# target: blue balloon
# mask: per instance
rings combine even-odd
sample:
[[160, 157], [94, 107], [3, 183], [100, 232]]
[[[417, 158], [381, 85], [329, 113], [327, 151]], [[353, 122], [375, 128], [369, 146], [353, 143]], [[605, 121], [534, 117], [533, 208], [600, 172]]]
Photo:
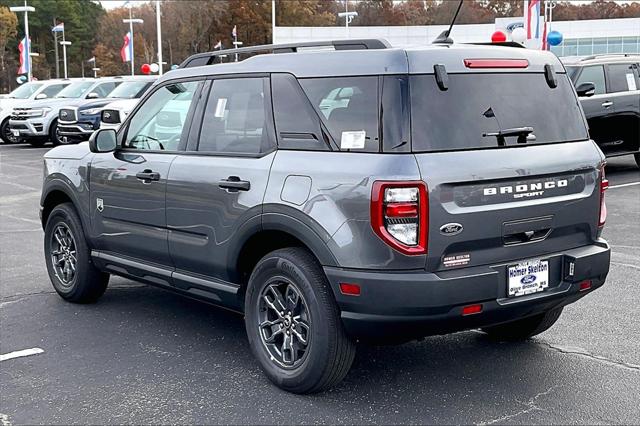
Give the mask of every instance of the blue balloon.
[[175, 64], [174, 64], [169, 68], [172, 70], [178, 69], [179, 67], [179, 65]]
[[552, 46], [556, 46], [562, 43], [563, 39], [563, 35], [559, 32], [557, 31], [550, 31], [547, 36], [547, 40], [548, 44]]

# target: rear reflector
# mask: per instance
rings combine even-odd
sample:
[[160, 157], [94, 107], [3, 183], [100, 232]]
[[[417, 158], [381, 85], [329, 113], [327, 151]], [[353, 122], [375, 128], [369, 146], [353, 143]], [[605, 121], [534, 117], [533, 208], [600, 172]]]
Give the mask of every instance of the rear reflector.
[[464, 63], [467, 68], [527, 68], [529, 64], [528, 60], [524, 59], [465, 59]]
[[592, 284], [592, 281], [590, 280], [585, 280], [580, 283], [580, 291], [585, 291], [590, 289]]
[[339, 284], [341, 293], [347, 295], [355, 296], [359, 296], [361, 293], [361, 289], [359, 285], [358, 284], [346, 283], [341, 283]]
[[474, 305], [469, 305], [462, 308], [462, 315], [464, 316], [468, 315], [475, 314], [482, 312], [482, 304], [476, 304]]

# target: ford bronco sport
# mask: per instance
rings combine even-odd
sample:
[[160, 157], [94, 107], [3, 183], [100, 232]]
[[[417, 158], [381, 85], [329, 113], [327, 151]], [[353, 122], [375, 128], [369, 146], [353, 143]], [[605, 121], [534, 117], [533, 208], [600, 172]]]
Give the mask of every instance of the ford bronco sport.
[[99, 129], [87, 143], [55, 148], [46, 154], [41, 210], [47, 267], [55, 290], [68, 302], [93, 303], [104, 293], [111, 274], [127, 277], [244, 313], [249, 345], [266, 375], [281, 388], [300, 394], [320, 391], [338, 383], [347, 373], [354, 358], [356, 339], [393, 342], [468, 329], [480, 329], [495, 339], [525, 339], [552, 327], [564, 308], [604, 284], [609, 269], [610, 249], [600, 235], [606, 218], [604, 156], [588, 135], [584, 115], [566, 70], [553, 54], [512, 47], [438, 44], [412, 49], [391, 48], [384, 40], [352, 40], [236, 49], [230, 53], [261, 53], [239, 62], [219, 64], [216, 52], [195, 55], [156, 82], [117, 131]]

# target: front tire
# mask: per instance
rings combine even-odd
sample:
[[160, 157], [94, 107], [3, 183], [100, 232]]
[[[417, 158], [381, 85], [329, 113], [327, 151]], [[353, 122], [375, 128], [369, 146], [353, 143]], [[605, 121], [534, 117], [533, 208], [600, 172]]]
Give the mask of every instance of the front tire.
[[109, 274], [99, 271], [91, 262], [90, 251], [87, 245], [81, 222], [72, 204], [67, 202], [55, 207], [49, 215], [45, 229], [44, 246], [46, 263], [49, 276], [55, 290], [63, 299], [75, 303], [92, 303], [98, 300], [106, 290], [109, 279]]
[[355, 343], [347, 335], [341, 322], [339, 311], [332, 292], [322, 269], [312, 254], [301, 248], [288, 248], [274, 251], [260, 260], [250, 276], [245, 301], [245, 324], [251, 349], [262, 369], [272, 382], [286, 391], [302, 394], [319, 392], [337, 384], [345, 377], [351, 366], [355, 355]]
[[539, 334], [547, 330], [553, 326], [559, 318], [564, 308], [560, 307], [534, 316], [494, 326], [481, 328], [492, 340], [505, 341], [522, 341]]
[[0, 126], [0, 139], [5, 142], [3, 143], [9, 144], [13, 144], [18, 142], [18, 139], [14, 136], [10, 130], [9, 125], [9, 117], [7, 117], [2, 123]]
[[63, 138], [59, 133], [58, 124], [58, 120], [56, 119], [51, 123], [49, 131], [49, 138], [53, 145], [56, 146], [67, 144]]

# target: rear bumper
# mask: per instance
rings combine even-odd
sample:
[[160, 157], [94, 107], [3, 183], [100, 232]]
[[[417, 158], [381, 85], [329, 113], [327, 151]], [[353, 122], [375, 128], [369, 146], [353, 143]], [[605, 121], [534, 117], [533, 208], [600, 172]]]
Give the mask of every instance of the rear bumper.
[[[551, 287], [544, 292], [515, 298], [507, 298], [507, 288], [506, 267], [518, 261], [512, 261], [496, 265], [456, 269], [434, 273], [414, 272], [363, 271], [328, 267], [324, 268], [341, 310], [342, 321], [348, 333], [354, 336], [366, 338], [395, 337], [418, 337], [489, 326], [533, 315], [572, 303], [604, 284], [610, 265], [610, 248], [604, 240], [599, 240], [596, 244], [542, 256], [544, 260], [549, 260]], [[345, 295], [340, 292], [339, 283], [358, 283], [362, 293], [358, 296]], [[462, 316], [462, 307], [472, 304], [482, 304], [482, 313]], [[591, 289], [580, 292], [580, 282], [591, 279]]]

